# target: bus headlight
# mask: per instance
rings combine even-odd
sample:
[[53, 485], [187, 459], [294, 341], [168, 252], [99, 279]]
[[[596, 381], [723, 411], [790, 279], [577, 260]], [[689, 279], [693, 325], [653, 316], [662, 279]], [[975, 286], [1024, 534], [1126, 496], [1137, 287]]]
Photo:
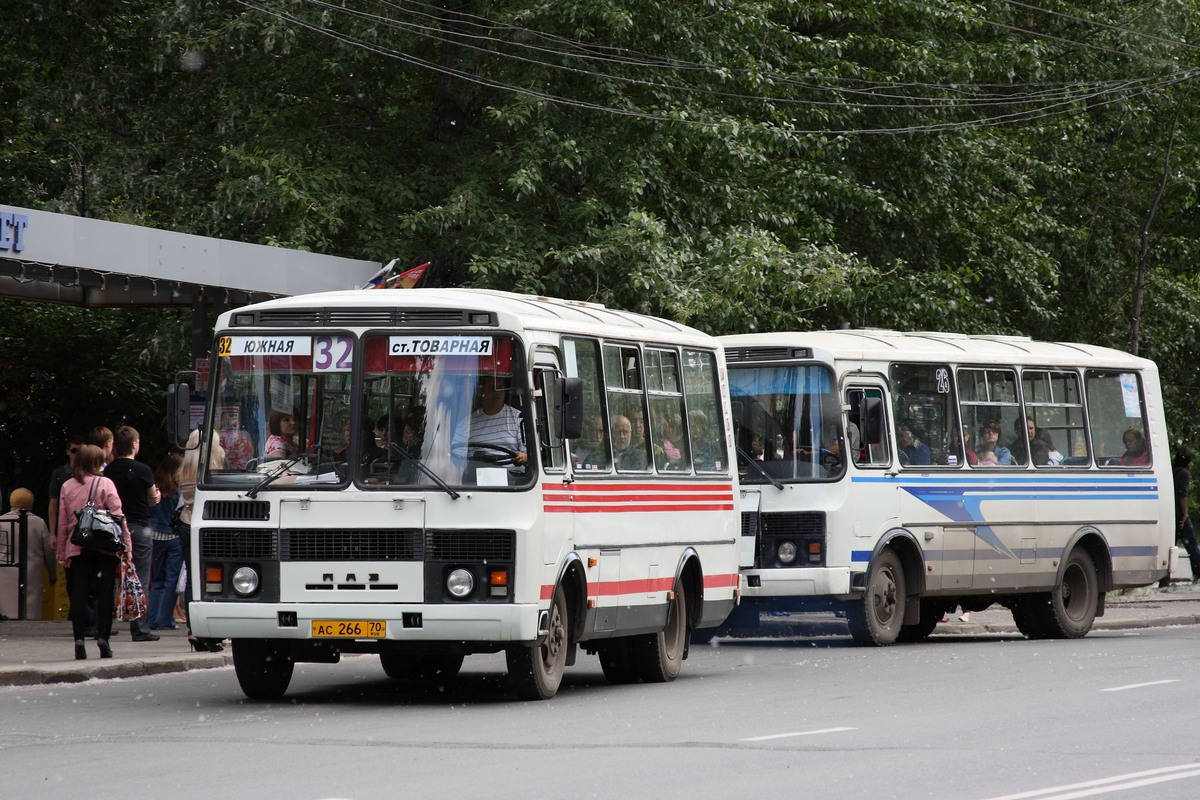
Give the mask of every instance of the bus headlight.
[[460, 599], [468, 597], [472, 592], [474, 588], [475, 578], [469, 570], [460, 568], [452, 571], [448, 576], [446, 582], [447, 589], [452, 596]]
[[780, 563], [785, 564], [790, 564], [795, 561], [798, 551], [796, 545], [790, 541], [784, 541], [779, 544], [777, 548], [777, 557]]
[[258, 590], [260, 581], [257, 571], [251, 567], [247, 566], [242, 566], [234, 571], [231, 582], [232, 587], [237, 594], [243, 596], [248, 596], [253, 594]]

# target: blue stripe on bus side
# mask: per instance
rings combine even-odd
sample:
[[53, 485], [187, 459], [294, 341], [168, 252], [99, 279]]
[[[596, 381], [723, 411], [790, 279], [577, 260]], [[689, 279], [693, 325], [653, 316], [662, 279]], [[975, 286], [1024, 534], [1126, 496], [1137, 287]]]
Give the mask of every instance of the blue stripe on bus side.
[[[1017, 558], [988, 524], [981, 507], [984, 502], [1071, 501], [1088, 500], [1133, 501], [1159, 500], [1158, 479], [1153, 476], [1083, 476], [1079, 477], [1049, 476], [1033, 479], [1025, 475], [952, 476], [923, 475], [900, 478], [852, 476], [852, 482], [867, 484], [889, 484], [903, 490], [955, 523], [973, 528], [975, 535], [1004, 558]], [[1138, 547], [1111, 548], [1112, 556], [1156, 555], [1157, 547]], [[869, 563], [871, 551], [853, 551], [851, 561], [855, 563]]]

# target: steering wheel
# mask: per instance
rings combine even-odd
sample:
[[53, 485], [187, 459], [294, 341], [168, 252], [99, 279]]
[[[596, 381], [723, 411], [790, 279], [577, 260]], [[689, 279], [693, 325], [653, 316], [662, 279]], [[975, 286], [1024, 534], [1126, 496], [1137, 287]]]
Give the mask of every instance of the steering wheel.
[[827, 469], [836, 469], [840, 467], [841, 463], [841, 457], [829, 450], [822, 448], [819, 451], [819, 456], [818, 461], [821, 466]]
[[[498, 465], [513, 465], [520, 453], [509, 448], [491, 443], [468, 441], [467, 446], [470, 458]], [[478, 452], [481, 450], [494, 452]]]

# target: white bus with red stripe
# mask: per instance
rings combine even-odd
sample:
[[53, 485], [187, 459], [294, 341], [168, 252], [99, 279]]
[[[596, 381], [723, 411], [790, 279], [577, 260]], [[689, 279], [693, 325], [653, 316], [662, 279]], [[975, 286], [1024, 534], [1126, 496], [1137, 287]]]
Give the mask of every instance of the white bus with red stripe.
[[[344, 653], [377, 653], [388, 677], [416, 681], [452, 680], [468, 654], [504, 651], [513, 688], [521, 698], [551, 698], [580, 650], [597, 655], [610, 682], [674, 680], [687, 654], [691, 631], [719, 625], [734, 607], [738, 583], [738, 515], [723, 353], [718, 340], [676, 323], [590, 304], [488, 291], [416, 289], [327, 293], [274, 300], [224, 313], [218, 321], [207, 411], [191, 526], [192, 630], [200, 638], [232, 639], [236, 676], [248, 697], [277, 698], [287, 690], [296, 662], [335, 662]], [[179, 435], [186, 431], [183, 403], [171, 410]]]

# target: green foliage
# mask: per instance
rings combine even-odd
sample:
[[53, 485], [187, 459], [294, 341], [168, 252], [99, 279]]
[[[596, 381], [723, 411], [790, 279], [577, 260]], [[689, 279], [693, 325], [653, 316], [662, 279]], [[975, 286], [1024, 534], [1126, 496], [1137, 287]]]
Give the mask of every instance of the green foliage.
[[[1188, 400], [1198, 385], [1196, 179], [1189, 167], [1200, 158], [1200, 120], [1191, 94], [1195, 0], [1063, 0], [1044, 4], [954, 0], [915, 4], [898, 0], [714, 0], [667, 4], [645, 0], [483, 0], [317, 3], [306, 0], [205, 0], [189, 3], [12, 0], [0, 44], [6, 103], [0, 105], [0, 184], [5, 202], [67, 212], [78, 212], [78, 167], [64, 141], [86, 155], [92, 215], [189, 232], [406, 264], [433, 261], [432, 285], [471, 284], [592, 300], [682, 320], [714, 332], [850, 325], [1004, 333], [1132, 347], [1162, 363], [1174, 435], [1198, 443]], [[1147, 270], [1136, 342], [1131, 341], [1139, 266]]]

